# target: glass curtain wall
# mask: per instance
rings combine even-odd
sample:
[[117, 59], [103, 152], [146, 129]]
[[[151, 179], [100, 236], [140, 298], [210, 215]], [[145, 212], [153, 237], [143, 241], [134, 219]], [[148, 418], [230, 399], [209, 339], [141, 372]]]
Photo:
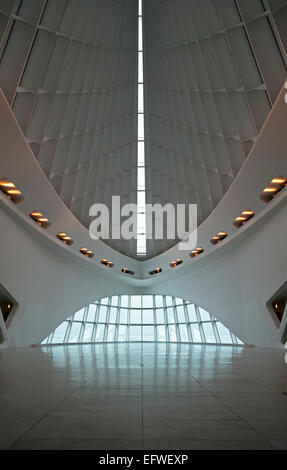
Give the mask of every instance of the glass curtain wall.
[[243, 343], [227, 328], [212, 315], [202, 308], [180, 298], [158, 295], [135, 296], [121, 295], [102, 299], [98, 302], [93, 303], [82, 309], [63, 322], [42, 344], [58, 344], [112, 342], [174, 342], [242, 345]]

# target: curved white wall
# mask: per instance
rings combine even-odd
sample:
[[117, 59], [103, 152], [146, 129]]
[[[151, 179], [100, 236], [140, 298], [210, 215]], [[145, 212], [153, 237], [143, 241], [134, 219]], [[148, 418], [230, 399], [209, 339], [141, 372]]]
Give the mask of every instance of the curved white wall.
[[[259, 200], [259, 193], [274, 176], [287, 174], [286, 152], [287, 144], [286, 126], [287, 112], [284, 96], [286, 91], [282, 90], [277, 102], [253, 150], [234, 183], [217, 208], [199, 229], [199, 243], [207, 247], [205, 254], [193, 261], [185, 254], [186, 263], [181, 267], [147, 279], [132, 279], [120, 275], [120, 267], [127, 264], [135, 270], [139, 277], [146, 277], [149, 267], [157, 267], [159, 260], [164, 264], [165, 269], [176, 254], [176, 249], [170, 250], [163, 255], [147, 262], [137, 262], [121, 255], [100, 242], [93, 242], [91, 249], [96, 248], [96, 258], [90, 261], [79, 255], [78, 250], [81, 245], [89, 242], [88, 233], [70, 213], [50, 186], [33, 157], [21, 133], [5, 100], [1, 96], [0, 105], [1, 176], [9, 177], [24, 192], [25, 202], [19, 206], [14, 206], [4, 195], [0, 195], [0, 250], [2, 270], [0, 282], [18, 302], [19, 306], [8, 326], [7, 345], [26, 345], [40, 342], [63, 320], [81, 307], [100, 297], [123, 293], [159, 293], [170, 294], [191, 300], [209, 310], [241, 339], [248, 343], [270, 347], [282, 347], [280, 336], [282, 332], [264, 305], [287, 279], [286, 257], [286, 239], [287, 231], [286, 190], [267, 206]], [[45, 231], [30, 220], [28, 214], [31, 209], [43, 210], [53, 223], [51, 229]], [[240, 230], [232, 228], [232, 221], [245, 208], [256, 210], [256, 217]], [[223, 228], [231, 235], [225, 242], [214, 248], [209, 245], [209, 238]], [[73, 247], [62, 246], [55, 238], [56, 233], [63, 230], [72, 235], [75, 240]], [[105, 269], [98, 262], [104, 254], [112, 256], [116, 266], [114, 270]]]

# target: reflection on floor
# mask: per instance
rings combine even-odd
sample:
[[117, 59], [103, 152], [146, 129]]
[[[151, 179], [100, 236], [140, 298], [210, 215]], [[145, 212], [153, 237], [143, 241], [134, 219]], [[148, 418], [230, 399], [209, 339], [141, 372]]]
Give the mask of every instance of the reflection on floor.
[[287, 397], [284, 393], [286, 372], [282, 351], [255, 348], [152, 344], [135, 344], [67, 346], [5, 350], [0, 351], [0, 449], [104, 449], [114, 450], [125, 449], [262, 449], [287, 448]]

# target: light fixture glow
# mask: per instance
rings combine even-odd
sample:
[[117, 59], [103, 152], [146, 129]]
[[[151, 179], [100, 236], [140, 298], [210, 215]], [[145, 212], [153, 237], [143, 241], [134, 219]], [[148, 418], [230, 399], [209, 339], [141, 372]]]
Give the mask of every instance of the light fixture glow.
[[30, 213], [30, 217], [39, 225], [43, 228], [46, 229], [50, 227], [51, 225], [51, 223], [49, 221], [41, 212], [34, 211]]
[[21, 203], [24, 199], [24, 197], [20, 190], [18, 190], [13, 182], [8, 180], [7, 178], [1, 178], [0, 181], [0, 189], [13, 203], [17, 204]]

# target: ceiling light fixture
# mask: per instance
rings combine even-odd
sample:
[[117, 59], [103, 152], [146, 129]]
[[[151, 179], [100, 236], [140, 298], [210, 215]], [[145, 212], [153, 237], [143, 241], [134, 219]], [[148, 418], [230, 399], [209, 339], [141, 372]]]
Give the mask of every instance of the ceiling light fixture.
[[174, 268], [182, 264], [183, 264], [183, 260], [181, 259], [177, 259], [177, 260], [172, 262], [170, 265], [171, 268]]
[[162, 272], [162, 269], [161, 268], [157, 268], [149, 272], [150, 275], [153, 275], [158, 274]]
[[260, 197], [261, 200], [266, 203], [270, 202], [286, 185], [287, 183], [287, 179], [283, 177], [279, 176], [278, 176], [274, 178], [273, 178], [268, 186], [261, 192]]
[[128, 268], [123, 268], [122, 271], [122, 273], [132, 275], [136, 274], [132, 271], [127, 269]]
[[50, 227], [51, 225], [51, 224], [47, 218], [40, 212], [36, 211], [34, 211], [30, 213], [30, 217], [39, 225], [43, 228], [46, 229]]
[[17, 189], [14, 183], [6, 178], [1, 178], [0, 181], [0, 189], [13, 203], [17, 204], [21, 203], [24, 199], [24, 197], [20, 190]]
[[190, 257], [193, 258], [197, 257], [198, 256], [205, 251], [204, 250], [204, 249], [200, 247], [198, 248], [197, 248], [190, 253]]
[[222, 231], [217, 234], [217, 235], [212, 237], [210, 241], [211, 244], [214, 245], [215, 245], [224, 240], [228, 235], [226, 232]]
[[80, 251], [83, 255], [91, 259], [94, 257], [94, 253], [90, 250], [89, 250], [86, 248], [81, 248]]
[[233, 222], [233, 225], [238, 228], [239, 228], [252, 218], [253, 218], [255, 214], [253, 211], [249, 210], [246, 210], [242, 212], [240, 216], [236, 218]]
[[74, 242], [71, 237], [66, 234], [62, 232], [57, 234], [57, 238], [63, 242], [64, 243], [70, 246], [74, 243]]
[[101, 265], [102, 264], [107, 267], [112, 268], [114, 267], [114, 264], [110, 261], [109, 261], [106, 259], [102, 259], [101, 261]]

